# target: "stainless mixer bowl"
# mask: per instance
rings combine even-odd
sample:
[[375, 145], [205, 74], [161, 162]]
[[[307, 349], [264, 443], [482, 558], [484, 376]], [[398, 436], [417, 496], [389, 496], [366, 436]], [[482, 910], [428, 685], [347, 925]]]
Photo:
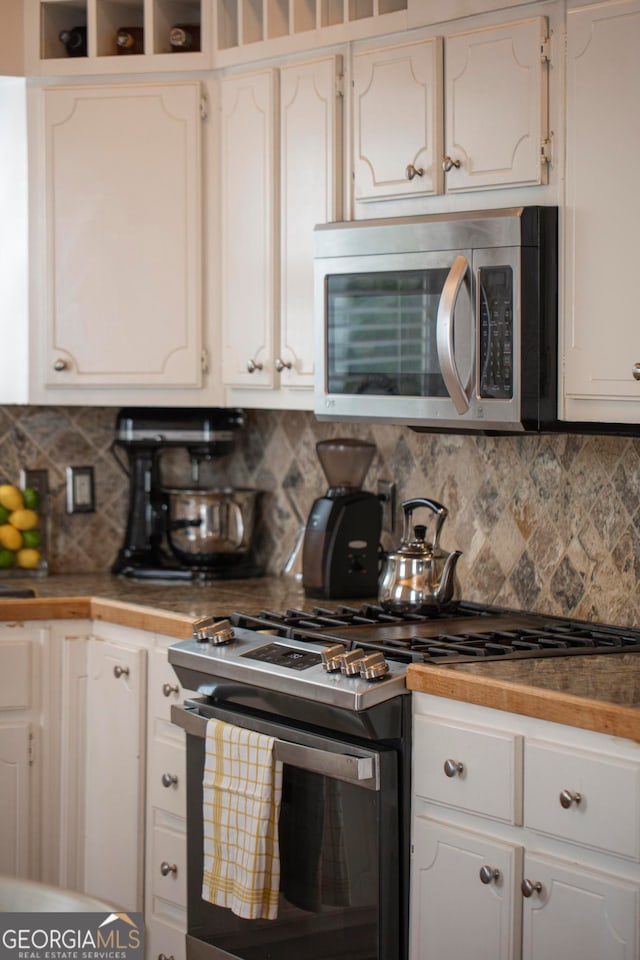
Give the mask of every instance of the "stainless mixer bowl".
[[176, 558], [185, 565], [203, 567], [244, 559], [251, 548], [254, 528], [259, 491], [249, 488], [182, 488], [172, 487], [164, 489], [167, 505], [167, 536], [169, 544]]

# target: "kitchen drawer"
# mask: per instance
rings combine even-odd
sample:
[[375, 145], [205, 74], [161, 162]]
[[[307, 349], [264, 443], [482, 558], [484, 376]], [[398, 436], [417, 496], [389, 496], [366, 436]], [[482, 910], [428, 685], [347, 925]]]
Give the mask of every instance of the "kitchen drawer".
[[157, 897], [186, 908], [186, 835], [156, 827], [152, 831], [151, 883], [152, 887], [152, 897]]
[[[149, 774], [147, 787], [149, 800], [152, 806], [160, 808], [180, 817], [184, 817], [186, 813], [186, 750], [184, 745], [176, 743], [156, 740], [152, 744], [149, 765]], [[169, 782], [169, 778], [176, 778], [175, 782]]]
[[186, 952], [185, 930], [178, 929], [166, 923], [153, 920], [147, 923], [146, 948], [146, 957], [150, 960], [159, 960], [162, 956], [168, 960], [185, 960]]
[[167, 658], [167, 647], [163, 645], [155, 649], [149, 659], [148, 697], [151, 716], [167, 723], [171, 722], [170, 710], [172, 705], [182, 703], [188, 695], [182, 688]]
[[414, 792], [420, 798], [507, 823], [520, 824], [522, 815], [522, 737], [471, 725], [449, 722], [417, 715], [414, 728], [413, 767]]
[[524, 824], [536, 831], [591, 848], [607, 851], [636, 861], [640, 860], [640, 763], [572, 748], [565, 748], [545, 741], [527, 740], [525, 746]]
[[10, 642], [0, 642], [0, 709], [26, 709], [32, 705], [31, 673], [31, 640]]

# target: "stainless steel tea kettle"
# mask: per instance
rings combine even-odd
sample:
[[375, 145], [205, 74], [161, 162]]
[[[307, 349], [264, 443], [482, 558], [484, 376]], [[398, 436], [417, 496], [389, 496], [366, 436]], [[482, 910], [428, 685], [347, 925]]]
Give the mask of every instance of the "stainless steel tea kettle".
[[[379, 602], [386, 609], [397, 612], [416, 612], [430, 608], [437, 608], [452, 601], [456, 591], [455, 570], [461, 551], [445, 552], [438, 545], [441, 530], [448, 513], [447, 509], [435, 501], [425, 498], [416, 498], [401, 503], [404, 512], [402, 541], [398, 550], [387, 555], [379, 588]], [[430, 543], [426, 540], [427, 527], [423, 525], [413, 526], [413, 510], [422, 507], [428, 508], [435, 516], [435, 529]]]

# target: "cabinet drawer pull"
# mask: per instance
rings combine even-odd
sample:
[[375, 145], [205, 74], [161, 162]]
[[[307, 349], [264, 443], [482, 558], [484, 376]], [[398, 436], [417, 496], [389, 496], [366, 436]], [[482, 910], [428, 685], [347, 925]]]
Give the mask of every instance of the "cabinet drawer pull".
[[53, 368], [56, 372], [61, 372], [67, 369], [67, 362], [60, 358], [59, 358], [54, 361]]
[[162, 691], [165, 697], [169, 697], [172, 693], [177, 695], [179, 693], [179, 689], [178, 685], [173, 685], [167, 682], [165, 682], [162, 687]]
[[461, 161], [458, 159], [454, 159], [449, 156], [444, 156], [442, 163], [442, 168], [445, 173], [449, 172], [454, 168], [458, 169], [461, 165]]
[[161, 874], [165, 877], [171, 874], [177, 875], [178, 869], [176, 864], [171, 864], [166, 861], [163, 861], [160, 866], [160, 870]]
[[499, 869], [490, 867], [491, 866], [485, 864], [480, 869], [479, 874], [481, 882], [486, 885], [493, 881], [497, 882], [500, 878], [500, 873]]
[[424, 175], [424, 169], [421, 167], [417, 168], [412, 164], [408, 164], [406, 168], [406, 177], [409, 181], [413, 180], [416, 176], [421, 177]]
[[248, 373], [253, 374], [256, 370], [260, 372], [263, 368], [263, 364], [255, 361], [252, 357], [247, 362], [246, 366]]
[[640, 363], [635, 363], [632, 369], [632, 374], [634, 379], [639, 380], [640, 380]]
[[531, 880], [524, 878], [521, 884], [521, 892], [525, 898], [530, 898], [534, 892], [538, 894], [542, 892], [542, 884], [539, 882], [532, 882]]
[[159, 953], [158, 956], [157, 960], [175, 960], [174, 955], [167, 955], [163, 953]]
[[118, 679], [123, 676], [129, 676], [130, 670], [128, 666], [115, 665], [113, 669], [114, 676]]
[[292, 370], [292, 365], [291, 361], [284, 361], [281, 357], [277, 357], [274, 364], [277, 372], [281, 372], [285, 369]]
[[167, 788], [178, 784], [178, 779], [177, 775], [171, 774], [166, 772], [162, 774], [161, 781], [163, 786]]
[[565, 809], [569, 809], [574, 804], [579, 805], [582, 799], [580, 792], [572, 792], [566, 789], [565, 789], [560, 792], [559, 798], [561, 806]]
[[443, 767], [446, 777], [452, 778], [457, 775], [461, 775], [464, 771], [464, 764], [449, 758], [445, 760]]

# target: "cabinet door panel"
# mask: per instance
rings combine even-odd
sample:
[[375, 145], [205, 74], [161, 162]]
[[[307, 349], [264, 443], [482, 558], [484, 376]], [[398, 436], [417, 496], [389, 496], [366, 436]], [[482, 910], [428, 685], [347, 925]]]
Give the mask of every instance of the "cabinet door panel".
[[0, 875], [24, 877], [29, 877], [31, 827], [30, 816], [29, 737], [30, 730], [28, 723], [0, 724]]
[[547, 137], [547, 69], [541, 58], [541, 44], [547, 33], [546, 19], [541, 17], [498, 27], [458, 34], [447, 38], [445, 64], [446, 114], [445, 147], [447, 154], [461, 165], [446, 174], [446, 191], [451, 192], [540, 183], [546, 179], [546, 167], [541, 158], [541, 144]]
[[88, 650], [87, 732], [85, 812], [84, 887], [86, 892], [128, 909], [142, 910], [144, 829], [144, 789], [145, 735], [144, 708], [146, 651], [91, 638]]
[[[477, 960], [479, 956], [500, 960], [512, 960], [518, 953], [520, 929], [518, 912], [514, 908], [522, 861], [521, 848], [418, 816], [414, 826], [411, 896], [410, 960], [422, 960], [426, 957]], [[480, 879], [484, 867], [494, 876], [486, 883]]]
[[[568, 419], [637, 422], [640, 384], [633, 376], [634, 364], [640, 362], [640, 343], [637, 319], [637, 225], [640, 218], [640, 195], [635, 187], [639, 136], [637, 114], [640, 97], [640, 2], [604, 3], [567, 12], [567, 161], [565, 329], [565, 415]], [[593, 149], [595, 131], [598, 143], [611, 146], [612, 164], [604, 166], [601, 152]]]
[[44, 90], [47, 186], [47, 249], [49, 340], [47, 354], [47, 385], [58, 387], [132, 386], [193, 387], [201, 386], [201, 297], [200, 84], [183, 84], [52, 88]]
[[524, 876], [532, 882], [542, 884], [541, 892], [523, 900], [523, 960], [547, 960], [552, 957], [577, 958], [582, 960], [634, 960], [638, 957], [640, 946], [638, 924], [640, 901], [640, 886], [631, 884], [622, 879], [561, 863], [548, 858], [527, 855], [525, 859]]
[[[354, 193], [356, 201], [409, 196], [423, 196], [442, 192], [442, 42], [440, 37], [423, 42], [358, 53], [354, 57], [353, 76], [354, 144]], [[409, 165], [422, 172], [410, 178], [406, 173]]]

